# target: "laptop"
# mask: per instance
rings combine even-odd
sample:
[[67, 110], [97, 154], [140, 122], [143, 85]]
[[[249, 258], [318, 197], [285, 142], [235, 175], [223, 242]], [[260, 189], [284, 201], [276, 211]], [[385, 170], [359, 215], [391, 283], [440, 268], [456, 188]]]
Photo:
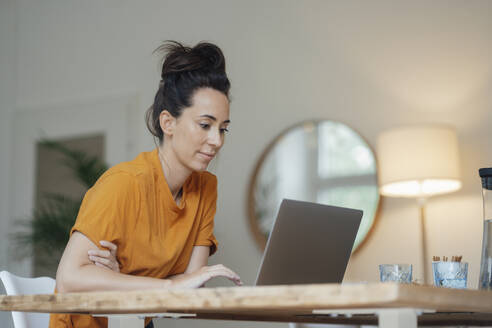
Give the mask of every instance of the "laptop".
[[294, 200], [284, 199], [281, 204], [267, 243], [259, 269], [255, 285], [313, 284], [318, 283], [341, 283], [348, 263], [363, 213], [361, 210], [325, 205], [314, 203]]

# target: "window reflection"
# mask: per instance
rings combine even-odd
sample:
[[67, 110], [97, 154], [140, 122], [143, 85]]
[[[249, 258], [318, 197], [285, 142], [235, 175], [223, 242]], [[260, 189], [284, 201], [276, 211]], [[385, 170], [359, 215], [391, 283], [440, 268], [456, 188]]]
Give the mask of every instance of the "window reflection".
[[354, 131], [344, 124], [328, 121], [318, 124], [318, 137], [319, 141], [318, 156], [318, 171], [320, 178], [327, 178], [339, 176], [344, 176], [370, 174], [375, 174], [375, 162], [372, 152], [364, 140]]
[[262, 163], [256, 179], [254, 193], [255, 213], [259, 229], [264, 236], [268, 236], [282, 199], [287, 198], [362, 209], [364, 213], [360, 228], [354, 245], [354, 249], [361, 243], [372, 226], [379, 199], [376, 172], [376, 164], [373, 152], [364, 140], [353, 130], [342, 123], [330, 121], [304, 123], [290, 130], [279, 138]]

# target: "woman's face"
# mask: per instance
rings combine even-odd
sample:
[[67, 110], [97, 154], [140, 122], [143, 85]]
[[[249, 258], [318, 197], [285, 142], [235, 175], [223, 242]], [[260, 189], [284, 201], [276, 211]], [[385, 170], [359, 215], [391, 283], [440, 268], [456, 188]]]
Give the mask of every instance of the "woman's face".
[[171, 146], [179, 162], [184, 166], [192, 171], [201, 171], [206, 170], [210, 162], [216, 155], [224, 143], [224, 139], [229, 123], [229, 102], [227, 98], [223, 93], [211, 88], [201, 88], [194, 92], [192, 100], [192, 106], [183, 109], [181, 116], [175, 121], [174, 130], [171, 140]]

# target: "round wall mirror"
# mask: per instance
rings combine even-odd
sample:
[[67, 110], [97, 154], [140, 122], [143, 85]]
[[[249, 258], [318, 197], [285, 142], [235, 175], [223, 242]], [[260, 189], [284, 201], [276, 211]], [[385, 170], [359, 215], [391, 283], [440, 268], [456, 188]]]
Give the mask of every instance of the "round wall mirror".
[[356, 132], [346, 125], [335, 121], [324, 120], [307, 122], [296, 125], [281, 133], [267, 148], [258, 161], [250, 183], [248, 207], [251, 228], [260, 249], [264, 249], [271, 229], [282, 199], [285, 198], [360, 209], [364, 211], [360, 227], [352, 251], [355, 252], [363, 244], [375, 222], [379, 201], [379, 196], [375, 155], [365, 140]]

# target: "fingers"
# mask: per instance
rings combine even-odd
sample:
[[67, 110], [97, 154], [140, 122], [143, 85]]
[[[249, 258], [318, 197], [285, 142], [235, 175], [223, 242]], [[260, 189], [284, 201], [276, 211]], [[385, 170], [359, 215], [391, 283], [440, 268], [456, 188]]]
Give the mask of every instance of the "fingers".
[[95, 265], [104, 267], [109, 269], [113, 271], [120, 272], [119, 263], [117, 260], [117, 246], [110, 242], [105, 240], [101, 240], [100, 245], [110, 250], [101, 250], [99, 249], [89, 250], [88, 253], [89, 258]]
[[91, 255], [90, 254], [89, 259], [97, 264], [98, 263], [104, 265], [108, 267], [111, 267], [111, 261], [109, 259], [102, 257]]
[[239, 286], [243, 284], [239, 276], [234, 272], [228, 268], [222, 265], [216, 265], [212, 266], [203, 266], [198, 270], [194, 272], [188, 274], [184, 274], [180, 277], [173, 280], [173, 287], [178, 288], [198, 288], [202, 287], [210, 280], [215, 277], [224, 277], [230, 280]]
[[95, 256], [93, 255], [89, 255], [89, 259], [97, 266], [103, 267], [111, 270], [116, 272], [120, 272], [119, 266], [118, 262], [112, 260], [104, 257]]
[[95, 262], [95, 265], [99, 267], [103, 267], [102, 268], [111, 270], [111, 268], [104, 265], [98, 262]]
[[112, 256], [116, 257], [117, 250], [117, 246], [115, 244], [105, 240], [101, 240], [99, 243], [104, 247], [109, 249], [109, 251], [107, 250], [92, 250], [88, 251], [89, 256], [90, 255], [94, 255], [104, 257], [108, 257]]
[[226, 272], [227, 273], [233, 277], [238, 280], [240, 280], [240, 279], [239, 275], [235, 273], [235, 272], [221, 264], [217, 265], [215, 265], [211, 267], [210, 267], [212, 271], [222, 272]]
[[115, 244], [105, 240], [101, 240], [99, 243], [104, 247], [109, 249], [112, 254], [115, 255], [116, 255], [117, 251], [117, 245], [115, 245]]
[[88, 253], [89, 256], [97, 256], [106, 258], [110, 258], [111, 256], [111, 255], [110, 251], [106, 250], [89, 250]]
[[208, 268], [207, 272], [211, 275], [211, 279], [213, 277], [220, 277], [218, 276], [226, 277], [237, 285], [243, 285], [240, 276], [230, 269], [221, 264], [217, 265], [215, 265]]
[[113, 268], [105, 265], [98, 262], [94, 262], [95, 265], [99, 267], [103, 267], [102, 268], [114, 271], [119, 272], [119, 268]]

